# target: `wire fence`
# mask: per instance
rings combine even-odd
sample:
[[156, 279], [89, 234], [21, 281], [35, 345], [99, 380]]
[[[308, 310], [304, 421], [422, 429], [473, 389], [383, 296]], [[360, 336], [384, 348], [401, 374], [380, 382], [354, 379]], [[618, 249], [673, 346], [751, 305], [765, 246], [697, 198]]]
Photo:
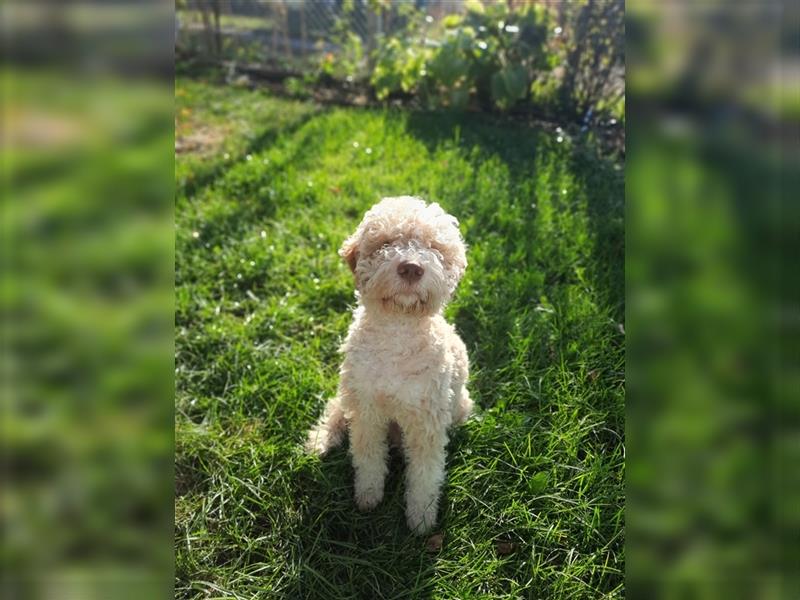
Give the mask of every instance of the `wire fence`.
[[[335, 53], [341, 49], [341, 44], [333, 41], [345, 30], [359, 37], [365, 49], [374, 49], [380, 36], [394, 33], [403, 23], [402, 18], [392, 18], [395, 11], [375, 11], [364, 1], [347, 2], [339, 0], [186, 0], [178, 3], [176, 13], [176, 44], [182, 49], [204, 57], [268, 65], [295, 70], [313, 68], [326, 53]], [[451, 3], [449, 9], [461, 10], [461, 3]], [[436, 6], [437, 12], [444, 14], [444, 6]], [[418, 2], [415, 7], [425, 5]]]

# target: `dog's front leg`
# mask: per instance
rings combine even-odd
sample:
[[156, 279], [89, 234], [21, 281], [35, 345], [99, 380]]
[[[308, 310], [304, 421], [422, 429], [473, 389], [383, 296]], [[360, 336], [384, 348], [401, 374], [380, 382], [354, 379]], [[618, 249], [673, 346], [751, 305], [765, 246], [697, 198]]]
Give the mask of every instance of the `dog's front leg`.
[[404, 428], [406, 461], [406, 512], [408, 527], [418, 535], [430, 530], [436, 522], [440, 492], [445, 476], [445, 464], [447, 436], [445, 430], [433, 428], [431, 424], [421, 425], [415, 422], [414, 426]]
[[387, 460], [388, 456], [387, 433], [387, 426], [386, 422], [369, 413], [357, 412], [353, 414], [350, 426], [350, 448], [355, 474], [355, 501], [360, 510], [368, 510], [374, 508], [383, 498], [385, 478], [388, 470]]

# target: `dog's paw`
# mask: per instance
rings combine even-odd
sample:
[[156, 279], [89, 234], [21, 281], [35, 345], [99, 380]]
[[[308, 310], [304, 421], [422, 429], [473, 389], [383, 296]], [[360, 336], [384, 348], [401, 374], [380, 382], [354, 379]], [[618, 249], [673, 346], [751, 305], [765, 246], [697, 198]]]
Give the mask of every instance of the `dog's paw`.
[[373, 509], [380, 503], [383, 498], [383, 489], [378, 490], [374, 488], [368, 488], [360, 490], [356, 490], [355, 497], [355, 502], [360, 511], [368, 511]]
[[407, 522], [409, 529], [417, 535], [421, 535], [429, 532], [436, 524], [437, 506], [429, 506], [424, 508], [417, 508], [409, 507], [406, 512]]

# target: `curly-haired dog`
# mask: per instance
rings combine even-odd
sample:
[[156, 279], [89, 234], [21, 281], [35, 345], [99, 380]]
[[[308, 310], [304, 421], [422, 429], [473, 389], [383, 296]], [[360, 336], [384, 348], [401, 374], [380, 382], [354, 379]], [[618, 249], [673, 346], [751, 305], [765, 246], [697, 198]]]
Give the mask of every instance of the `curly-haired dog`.
[[389, 432], [400, 430], [406, 462], [406, 514], [409, 528], [421, 534], [435, 525], [441, 486], [445, 476], [445, 451], [448, 426], [465, 421], [473, 406], [465, 385], [468, 375], [468, 357], [464, 344], [452, 326], [442, 316], [443, 307], [450, 298], [466, 268], [465, 245], [458, 228], [458, 221], [435, 203], [427, 204], [417, 197], [385, 198], [366, 213], [356, 232], [345, 241], [339, 253], [354, 272], [358, 301], [351, 327], [341, 350], [345, 353], [337, 396], [329, 401], [319, 422], [308, 434], [307, 450], [323, 454], [340, 443], [349, 424], [351, 454], [355, 473], [355, 501], [362, 511], [375, 507], [383, 497], [387, 465]]

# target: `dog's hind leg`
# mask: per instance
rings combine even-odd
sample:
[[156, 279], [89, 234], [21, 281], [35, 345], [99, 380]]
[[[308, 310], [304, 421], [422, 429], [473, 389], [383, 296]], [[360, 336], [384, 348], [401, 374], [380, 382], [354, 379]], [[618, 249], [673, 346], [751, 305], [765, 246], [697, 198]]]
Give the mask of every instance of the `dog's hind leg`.
[[329, 400], [322, 415], [315, 426], [309, 431], [305, 447], [309, 453], [315, 453], [321, 456], [341, 443], [347, 430], [347, 421], [340, 397], [337, 396]]

